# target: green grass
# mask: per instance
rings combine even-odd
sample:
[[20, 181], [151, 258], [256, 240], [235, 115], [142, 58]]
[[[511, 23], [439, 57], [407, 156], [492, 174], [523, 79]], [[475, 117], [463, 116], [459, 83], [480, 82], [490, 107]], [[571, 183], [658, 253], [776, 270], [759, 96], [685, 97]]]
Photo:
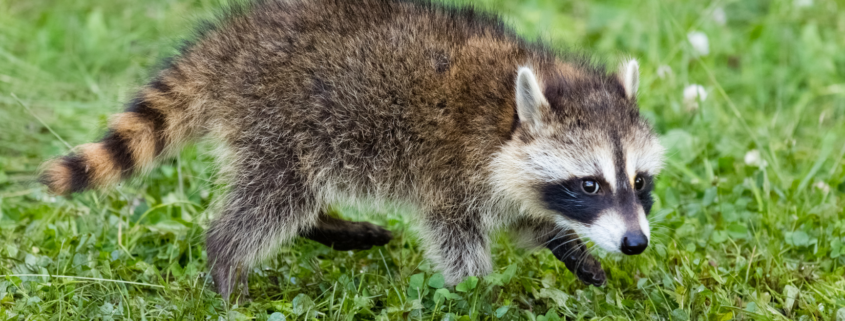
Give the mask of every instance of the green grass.
[[[796, 7], [801, 1], [628, 2], [539, 0], [516, 3], [504, 0], [481, 0], [478, 5], [503, 14], [521, 34], [591, 51], [608, 62], [630, 55], [641, 60], [640, 106], [669, 146], [667, 168], [656, 183], [652, 247], [633, 259], [601, 254], [609, 283], [602, 288], [584, 286], [547, 251], [525, 253], [501, 236], [493, 249], [497, 273], [446, 290], [423, 257], [411, 228], [395, 208], [380, 223], [395, 231], [396, 238], [387, 246], [359, 252], [335, 252], [311, 241], [299, 241], [254, 272], [250, 278], [253, 302], [229, 306], [211, 289], [202, 235], [210, 214], [206, 209], [214, 194], [207, 144], [191, 147], [147, 176], [109, 191], [84, 193], [68, 199], [53, 197], [33, 181], [38, 165], [46, 159], [67, 152], [67, 146], [92, 141], [104, 132], [106, 116], [118, 111], [161, 59], [171, 54], [198, 19], [211, 16], [223, 4], [209, 0], [92, 1], [0, 0], [0, 320], [214, 319], [301, 320], [309, 319], [418, 320], [474, 319], [493, 320], [623, 319], [642, 320], [845, 320], [845, 90], [845, 3], [828, 0], [814, 0], [810, 6]], [[710, 38], [709, 55], [698, 56], [686, 38], [690, 31], [701, 31]], [[689, 84], [701, 84], [709, 95], [701, 102], [684, 102], [683, 89]], [[342, 215], [360, 219], [376, 209], [342, 209]], [[718, 7], [725, 11], [728, 23], [720, 25], [711, 16]], [[746, 163], [746, 154], [758, 150], [761, 161]]]

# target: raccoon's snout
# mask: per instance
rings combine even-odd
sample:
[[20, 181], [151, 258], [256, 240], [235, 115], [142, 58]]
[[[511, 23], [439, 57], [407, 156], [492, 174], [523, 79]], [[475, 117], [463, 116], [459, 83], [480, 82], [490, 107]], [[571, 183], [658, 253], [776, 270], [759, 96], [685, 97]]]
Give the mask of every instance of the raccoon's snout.
[[642, 212], [636, 214], [635, 218], [626, 217], [619, 211], [615, 209], [608, 209], [598, 213], [597, 218], [592, 222], [584, 225], [579, 229], [579, 234], [589, 238], [606, 251], [614, 253], [621, 253], [627, 255], [635, 255], [644, 252], [649, 243], [649, 234], [650, 232], [648, 222]]
[[642, 253], [647, 247], [649, 242], [645, 234], [641, 231], [631, 232], [630, 231], [625, 233], [620, 248], [621, 252], [627, 255], [634, 255]]

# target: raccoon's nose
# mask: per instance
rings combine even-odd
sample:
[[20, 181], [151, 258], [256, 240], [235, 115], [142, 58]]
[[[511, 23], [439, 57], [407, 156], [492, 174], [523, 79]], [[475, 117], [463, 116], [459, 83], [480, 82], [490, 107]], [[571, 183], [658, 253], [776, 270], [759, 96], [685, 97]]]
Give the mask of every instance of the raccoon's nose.
[[626, 232], [623, 238], [622, 244], [620, 249], [624, 254], [629, 255], [634, 255], [642, 253], [648, 245], [648, 239], [641, 230], [634, 232]]

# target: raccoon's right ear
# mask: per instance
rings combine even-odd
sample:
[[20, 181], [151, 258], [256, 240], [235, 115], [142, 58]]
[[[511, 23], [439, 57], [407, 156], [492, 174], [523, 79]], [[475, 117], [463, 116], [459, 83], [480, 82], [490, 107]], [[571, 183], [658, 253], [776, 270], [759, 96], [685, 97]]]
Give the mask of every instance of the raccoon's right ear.
[[548, 103], [542, 91], [534, 74], [530, 68], [522, 67], [518, 71], [516, 86], [516, 98], [517, 114], [521, 123], [529, 124], [535, 126], [539, 125], [541, 121], [541, 108]]

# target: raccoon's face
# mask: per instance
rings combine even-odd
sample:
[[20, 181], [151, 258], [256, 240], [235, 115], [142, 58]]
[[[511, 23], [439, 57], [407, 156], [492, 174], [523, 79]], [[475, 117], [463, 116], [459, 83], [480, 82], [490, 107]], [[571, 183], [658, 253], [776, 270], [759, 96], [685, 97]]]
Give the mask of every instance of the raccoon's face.
[[663, 150], [651, 128], [640, 116], [634, 99], [637, 81], [637, 61], [630, 61], [622, 65], [619, 76], [570, 78], [554, 75], [541, 84], [529, 68], [520, 68], [516, 85], [517, 112], [520, 122], [513, 139], [501, 152], [494, 163], [494, 176], [498, 189], [522, 206], [522, 210], [530, 215], [553, 219], [559, 225], [593, 241], [606, 251], [631, 255], [643, 252], [649, 243], [650, 233], [649, 223], [646, 217], [653, 203], [651, 194], [655, 178], [662, 166]]

